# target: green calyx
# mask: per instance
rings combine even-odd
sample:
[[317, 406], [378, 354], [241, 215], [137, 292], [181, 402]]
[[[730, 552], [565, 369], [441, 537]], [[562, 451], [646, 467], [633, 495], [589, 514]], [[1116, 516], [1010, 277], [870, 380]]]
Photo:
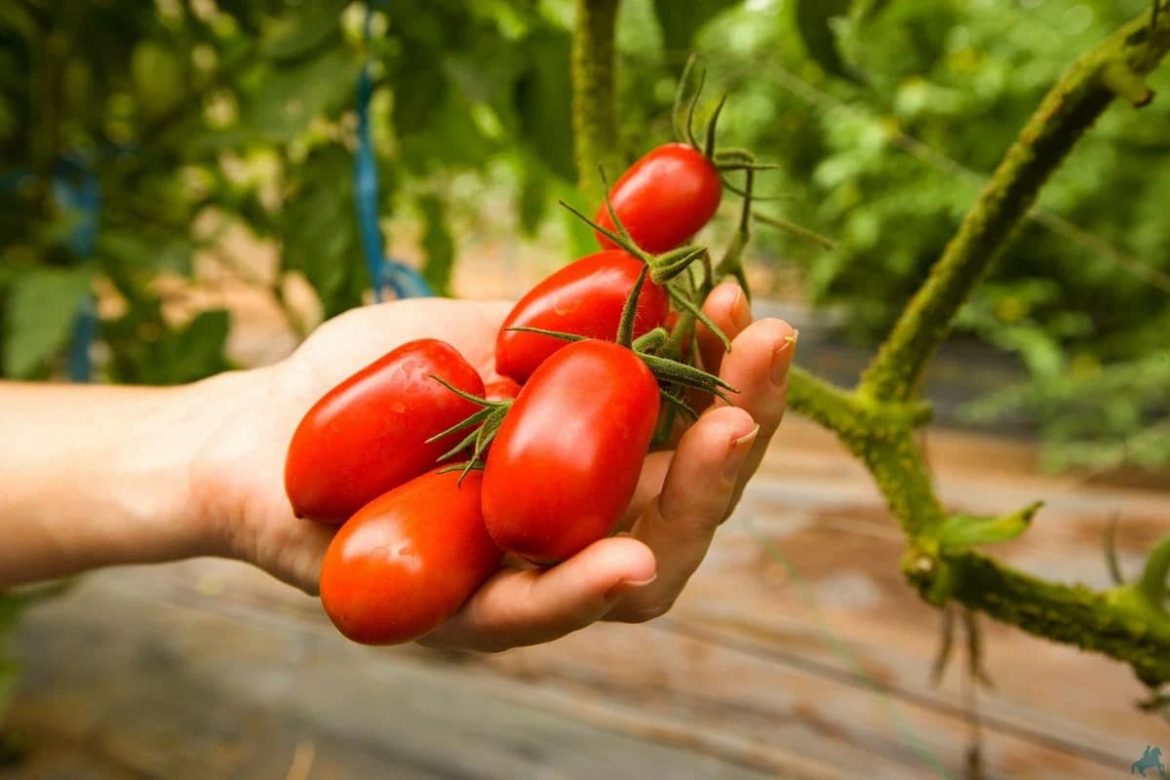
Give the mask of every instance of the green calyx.
[[[659, 328], [646, 334], [629, 347], [643, 360], [659, 382], [668, 386], [675, 385], [697, 389], [717, 396], [726, 401], [730, 399], [727, 394], [740, 392], [721, 378], [678, 360], [655, 353], [663, 351], [663, 347], [667, 342], [665, 329]], [[517, 326], [507, 329], [511, 331], [534, 333], [560, 339], [569, 342], [584, 341], [588, 338], [579, 335], [532, 327]]]
[[440, 377], [432, 375], [433, 379], [458, 396], [475, 404], [481, 408], [463, 420], [447, 429], [427, 439], [425, 443], [430, 444], [456, 433], [468, 431], [465, 437], [457, 444], [436, 459], [440, 463], [456, 457], [465, 452], [468, 448], [472, 448], [472, 457], [461, 466], [452, 465], [462, 469], [460, 481], [471, 470], [483, 467], [483, 461], [487, 450], [497, 433], [513, 402], [512, 400], [491, 401], [469, 393], [455, 387]]

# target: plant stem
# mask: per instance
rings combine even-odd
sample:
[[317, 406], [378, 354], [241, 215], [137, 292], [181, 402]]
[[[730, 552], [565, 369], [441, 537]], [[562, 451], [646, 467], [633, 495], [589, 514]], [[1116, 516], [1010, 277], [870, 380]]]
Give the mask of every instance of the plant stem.
[[1151, 556], [1142, 582], [1100, 593], [1083, 586], [1049, 583], [1017, 571], [974, 552], [943, 555], [933, 534], [947, 515], [934, 489], [929, 469], [913, 437], [914, 426], [922, 421], [921, 407], [878, 399], [842, 390], [794, 366], [789, 375], [789, 405], [835, 433], [845, 446], [864, 462], [910, 542], [904, 561], [905, 575], [926, 600], [940, 607], [952, 599], [1032, 634], [1110, 656], [1130, 664], [1140, 679], [1151, 686], [1170, 682], [1170, 617], [1160, 606], [1151, 604], [1151, 593], [1162, 593], [1150, 583], [1162, 583], [1170, 565], [1170, 541], [1162, 543]]
[[578, 178], [582, 190], [592, 198], [601, 198], [597, 170], [600, 164], [606, 171], [616, 171], [621, 167], [616, 106], [615, 77], [615, 48], [614, 41], [619, 0], [577, 0], [577, 16], [574, 30], [572, 55], [573, 123]]
[[1154, 69], [1170, 48], [1170, 15], [1160, 15], [1157, 29], [1150, 29], [1150, 13], [1144, 13], [1079, 58], [1052, 89], [1017, 138], [942, 255], [862, 377], [860, 392], [879, 398], [902, 399], [909, 397], [924, 367], [946, 335], [957, 312], [975, 284], [981, 280], [1033, 203], [1043, 184], [1065, 159], [1076, 142], [1118, 95], [1142, 106], [1153, 97], [1140, 78]]
[[1082, 585], [1068, 585], [1049, 583], [1010, 569], [976, 553], [964, 553], [946, 558], [944, 565], [950, 568], [954, 584], [953, 597], [969, 607], [981, 610], [996, 619], [1050, 639], [1107, 655], [1130, 664], [1139, 678], [1149, 686], [1170, 681], [1170, 620], [1155, 620], [1132, 600], [1125, 589], [1096, 592]]

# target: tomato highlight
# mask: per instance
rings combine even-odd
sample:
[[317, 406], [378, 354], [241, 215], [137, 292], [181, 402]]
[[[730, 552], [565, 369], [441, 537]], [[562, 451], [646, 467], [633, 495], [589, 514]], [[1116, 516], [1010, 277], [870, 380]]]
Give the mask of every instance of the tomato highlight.
[[405, 343], [335, 386], [309, 410], [294, 433], [288, 451], [284, 474], [286, 491], [295, 515], [338, 525], [375, 497], [433, 468], [437, 458], [461, 440], [457, 433], [428, 443], [428, 439], [444, 431], [476, 411], [478, 407], [442, 386], [434, 377], [441, 377], [453, 386], [478, 397], [484, 393], [483, 381], [473, 367], [450, 345], [431, 338]]
[[324, 609], [341, 634], [358, 643], [384, 645], [412, 641], [430, 632], [459, 609], [469, 596], [498, 568], [502, 554], [486, 532], [481, 506], [482, 473], [472, 470], [461, 482], [459, 472], [436, 470], [412, 480], [384, 494], [361, 509], [337, 532], [326, 553], [321, 571], [320, 590]]
[[541, 364], [521, 391], [496, 434], [487, 457], [483, 481], [483, 509], [488, 531], [500, 548], [542, 565], [563, 560], [616, 530], [633, 496], [659, 411], [659, 389], [655, 376], [636, 353], [614, 343], [592, 339], [568, 344]]

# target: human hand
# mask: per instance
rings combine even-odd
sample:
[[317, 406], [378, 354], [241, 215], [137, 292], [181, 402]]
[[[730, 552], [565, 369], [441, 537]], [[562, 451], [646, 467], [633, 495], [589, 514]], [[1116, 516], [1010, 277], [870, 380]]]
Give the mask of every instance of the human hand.
[[[491, 650], [548, 641], [603, 618], [630, 621], [646, 620], [666, 612], [703, 558], [717, 525], [729, 514], [762, 455], [783, 414], [787, 372], [794, 350], [793, 330], [776, 319], [753, 323], [742, 290], [725, 284], [711, 294], [704, 309], [733, 339], [733, 351], [724, 357], [719, 343], [708, 335], [700, 340], [704, 362], [740, 391], [729, 406], [721, 402], [708, 409], [671, 450], [650, 453], [621, 535], [599, 541], [552, 569], [504, 568], [480, 588], [457, 614], [421, 641], [426, 645]], [[327, 322], [290, 358], [274, 367], [211, 380], [226, 409], [192, 468], [192, 492], [198, 512], [213, 519], [221, 553], [247, 560], [310, 593], [316, 593], [321, 561], [335, 528], [295, 518], [283, 491], [283, 458], [293, 431], [310, 406], [338, 382], [400, 344], [421, 337], [437, 338], [453, 344], [488, 381], [494, 378], [494, 337], [510, 303], [419, 299], [356, 309]]]

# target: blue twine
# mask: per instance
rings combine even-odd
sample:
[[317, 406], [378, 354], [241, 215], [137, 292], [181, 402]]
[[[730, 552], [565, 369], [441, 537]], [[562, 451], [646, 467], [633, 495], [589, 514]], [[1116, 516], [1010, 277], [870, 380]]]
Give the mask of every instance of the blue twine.
[[[355, 202], [365, 263], [376, 301], [382, 301], [384, 288], [389, 287], [397, 298], [434, 296], [431, 286], [417, 270], [385, 254], [382, 235], [378, 222], [378, 201], [379, 183], [369, 118], [369, 108], [373, 93], [372, 56], [368, 55], [357, 80], [357, 148], [355, 156]], [[386, 1], [375, 0], [367, 4], [363, 28], [363, 35], [368, 49], [372, 35], [371, 28], [375, 6], [386, 7]]]
[[[60, 159], [54, 169], [52, 188], [54, 197], [62, 208], [79, 213], [79, 221], [67, 238], [67, 245], [76, 258], [83, 261], [91, 257], [96, 248], [101, 206], [101, 195], [99, 182], [91, 166], [78, 155], [66, 154]], [[83, 295], [74, 318], [67, 361], [67, 375], [72, 382], [86, 383], [91, 381], [93, 372], [91, 348], [98, 336], [98, 321], [95, 298], [90, 291]]]
[[[79, 261], [85, 261], [95, 252], [101, 205], [100, 186], [91, 166], [81, 155], [67, 154], [61, 157], [54, 166], [50, 184], [52, 195], [61, 209], [78, 213], [79, 220], [66, 239], [66, 246]], [[88, 291], [81, 298], [72, 324], [67, 364], [67, 375], [71, 381], [81, 383], [89, 382], [92, 378], [91, 348], [98, 335], [98, 322], [95, 299]], [[0, 191], [9, 191], [19, 188], [33, 177], [29, 170], [17, 170], [0, 178]]]

